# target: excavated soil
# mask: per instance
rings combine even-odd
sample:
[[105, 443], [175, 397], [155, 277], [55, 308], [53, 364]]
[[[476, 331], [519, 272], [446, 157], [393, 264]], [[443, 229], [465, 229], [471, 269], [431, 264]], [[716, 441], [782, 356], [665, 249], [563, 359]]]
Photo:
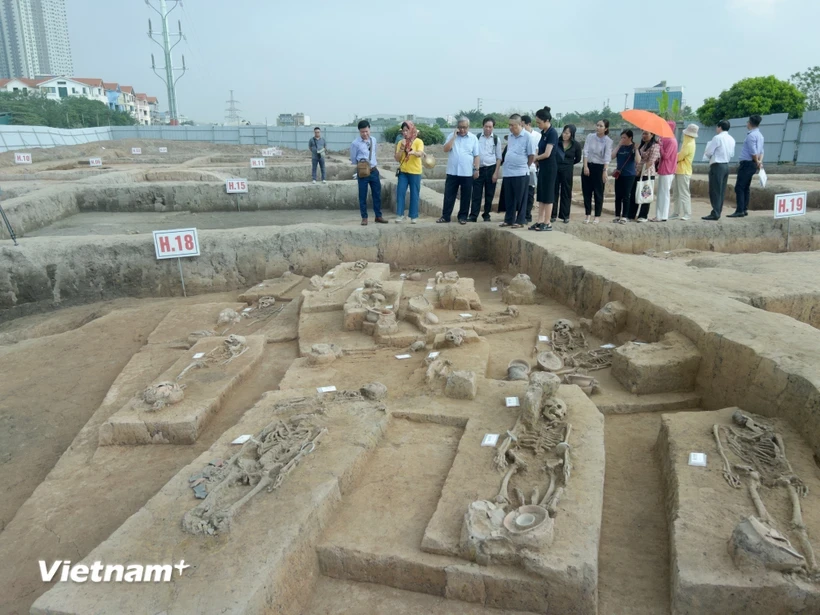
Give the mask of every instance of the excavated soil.
[[[265, 392], [289, 388], [297, 395], [314, 395], [313, 388], [332, 384], [350, 390], [377, 379], [389, 388], [385, 405], [392, 416], [378, 442], [351, 432], [342, 439], [361, 454], [328, 504], [327, 483], [309, 493], [318, 510], [293, 560], [303, 576], [270, 579], [268, 604], [280, 605], [282, 580], [294, 597], [281, 612], [313, 614], [350, 613], [517, 614], [435, 595], [440, 589], [405, 590], [323, 576], [317, 551], [329, 546], [360, 556], [380, 580], [396, 575], [396, 585], [416, 583], [401, 566], [438, 566], [436, 556], [420, 550], [460, 448], [479, 440], [484, 428], [468, 423], [470, 403], [499, 404], [498, 416], [511, 425], [512, 411], [501, 403], [514, 383], [501, 382], [512, 358], [532, 359], [538, 336], [560, 318], [589, 318], [607, 301], [624, 301], [629, 313], [624, 333], [616, 341], [654, 342], [671, 330], [688, 337], [703, 356], [693, 390], [636, 397], [624, 389], [609, 369], [594, 373], [603, 390], [590, 398], [604, 414], [604, 449], [594, 470], [605, 470], [597, 576], [597, 612], [601, 615], [668, 614], [675, 573], [664, 501], [667, 496], [657, 445], [662, 412], [694, 413], [734, 405], [787, 420], [819, 451], [818, 281], [820, 212], [792, 221], [790, 254], [785, 254], [785, 226], [763, 211], [710, 225], [697, 219], [709, 206], [696, 198], [692, 221], [620, 226], [609, 223], [611, 199], [607, 199], [603, 224], [584, 226], [581, 202], [573, 203], [572, 222], [551, 233], [505, 232], [487, 224], [435, 225], [442, 196], [423, 187], [420, 224], [358, 227], [359, 214], [352, 200], [325, 210], [312, 194], [354, 198], [352, 181], [315, 189], [304, 183], [306, 152], [288, 152], [268, 164], [281, 185], [260, 181], [263, 196], [291, 194], [303, 209], [284, 209], [263, 202], [257, 211], [231, 212], [209, 203], [196, 210], [163, 206], [162, 197], [177, 199], [228, 172], [242, 168], [258, 147], [173, 143], [165, 161], [157, 155], [131, 156], [130, 147], [155, 148], [160, 142], [113, 142], [38, 151], [31, 167], [14, 167], [9, 154], [0, 155], [6, 206], [28, 226], [20, 247], [0, 246], [0, 381], [0, 613], [24, 614], [49, 587], [38, 578], [37, 559], [79, 561], [137, 516], [194, 460], [250, 413]], [[407, 346], [378, 347], [360, 332], [339, 334], [352, 351], [325, 368], [309, 368], [299, 356], [305, 340], [332, 339], [343, 318], [335, 313], [299, 314], [298, 296], [265, 330], [269, 341], [259, 364], [223, 404], [194, 445], [98, 446], [98, 427], [186, 352], [173, 344], [148, 344], [149, 335], [172, 309], [204, 303], [233, 304], [244, 289], [289, 270], [310, 277], [359, 258], [391, 264], [391, 281], [420, 269], [421, 281], [405, 281], [404, 296], [423, 293], [427, 278], [451, 269], [474, 279], [486, 314], [505, 310], [494, 276], [527, 272], [539, 288], [535, 305], [520, 306], [522, 329], [491, 333], [464, 357], [487, 372], [477, 401], [440, 400], [424, 384], [423, 352], [399, 361]], [[181, 298], [176, 263], [154, 263], [151, 230], [189, 226], [202, 229], [203, 257], [185, 263], [190, 298]], [[107, 204], [40, 213], [76, 187], [97, 184]], [[386, 216], [395, 202], [389, 143], [379, 148]], [[156, 533], [158, 552], [168, 552], [179, 520], [162, 519]], [[108, 168], [98, 172], [83, 167], [83, 158], [103, 154]], [[222, 538], [203, 542], [203, 557], [216, 557], [225, 544]], [[186, 339], [189, 323], [174, 320], [170, 338]], [[433, 147], [440, 165], [427, 174], [432, 186], [446, 157]], [[343, 155], [333, 155], [334, 172], [348, 172]], [[280, 547], [273, 517], [267, 531]], [[569, 538], [579, 552], [594, 546]], [[593, 348], [607, 341], [587, 335]], [[181, 604], [166, 612], [187, 612]]]

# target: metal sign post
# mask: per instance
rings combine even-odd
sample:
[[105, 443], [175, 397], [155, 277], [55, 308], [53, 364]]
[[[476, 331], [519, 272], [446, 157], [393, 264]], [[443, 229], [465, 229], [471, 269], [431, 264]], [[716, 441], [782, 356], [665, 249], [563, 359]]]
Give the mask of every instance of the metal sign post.
[[791, 193], [775, 195], [774, 204], [774, 219], [787, 218], [786, 252], [790, 251], [790, 221], [792, 217], [805, 215], [807, 212], [807, 192], [799, 192], [795, 193]]
[[[248, 183], [248, 179], [238, 178], [226, 179], [226, 190], [227, 194], [237, 194], [237, 195], [249, 192]], [[238, 196], [236, 197], [237, 205], [237, 211], [241, 213], [240, 201], [242, 197]]]
[[200, 255], [197, 231], [194, 227], [189, 229], [181, 229], [158, 231], [154, 231], [153, 235], [156, 258], [160, 260], [172, 258], [176, 258], [178, 262], [179, 271], [183, 294], [183, 296], [187, 297], [181, 261], [182, 258], [192, 257]]

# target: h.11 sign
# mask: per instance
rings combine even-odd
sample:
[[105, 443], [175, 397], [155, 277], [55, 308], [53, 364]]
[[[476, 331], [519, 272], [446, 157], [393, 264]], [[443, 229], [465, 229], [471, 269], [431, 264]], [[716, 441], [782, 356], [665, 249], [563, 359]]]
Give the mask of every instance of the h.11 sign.
[[197, 231], [194, 227], [189, 229], [179, 229], [173, 230], [153, 231], [156, 259], [178, 258], [199, 256], [200, 254]]
[[235, 178], [226, 180], [226, 190], [228, 194], [239, 193], [248, 193], [248, 183], [246, 179], [239, 179]]
[[265, 158], [251, 158], [250, 160], [250, 164], [251, 168], [265, 168]]
[[774, 207], [774, 219], [787, 218], [806, 214], [807, 206], [807, 192], [799, 192], [797, 193], [779, 194], [775, 196]]

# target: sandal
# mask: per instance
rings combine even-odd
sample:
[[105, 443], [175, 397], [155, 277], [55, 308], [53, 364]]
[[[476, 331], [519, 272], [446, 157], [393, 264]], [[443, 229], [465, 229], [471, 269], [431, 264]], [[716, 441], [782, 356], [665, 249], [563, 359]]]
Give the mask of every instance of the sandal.
[[590, 218], [588, 217], [587, 216], [583, 222], [585, 224], [589, 224], [590, 222]]
[[654, 217], [648, 220], [650, 222], [657, 222], [661, 221], [656, 217]]
[[521, 224], [514, 224], [510, 226], [512, 227], [510, 228], [517, 229], [524, 228], [525, 225]]
[[436, 220], [436, 223], [448, 223], [451, 221], [444, 219], [443, 217]]
[[505, 222], [500, 224], [499, 223], [499, 227], [511, 227], [515, 225], [511, 224]]
[[600, 220], [600, 219], [596, 217], [593, 221], [594, 226], [595, 225], [599, 224]]
[[627, 224], [627, 219], [623, 218], [619, 220], [619, 224]]
[[540, 231], [551, 231], [554, 229], [553, 228], [552, 224], [541, 224], [539, 229], [537, 230]]
[[535, 223], [528, 227], [528, 230], [536, 231], [539, 230], [539, 223]]

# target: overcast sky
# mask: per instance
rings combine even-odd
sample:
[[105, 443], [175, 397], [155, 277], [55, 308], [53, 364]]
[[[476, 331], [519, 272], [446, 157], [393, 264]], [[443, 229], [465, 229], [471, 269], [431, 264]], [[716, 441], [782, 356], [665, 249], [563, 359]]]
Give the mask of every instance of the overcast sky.
[[[175, 64], [184, 52], [189, 71], [178, 84], [179, 112], [200, 122], [223, 122], [229, 90], [233, 89], [245, 120], [274, 123], [278, 113], [305, 112], [313, 122], [348, 122], [358, 116], [386, 113], [440, 116], [475, 107], [480, 96], [485, 111], [552, 106], [553, 113], [600, 108], [606, 99], [618, 111], [635, 87], [649, 87], [664, 79], [671, 85], [683, 85], [685, 101], [694, 108], [741, 78], [773, 74], [782, 79], [820, 62], [820, 37], [816, 32], [820, 11], [819, 0], [590, 0], [494, 2], [487, 0], [448, 2], [441, 0], [358, 2], [335, 0], [288, 2], [284, 0], [187, 0], [172, 13], [172, 24], [181, 19], [187, 39], [175, 49]], [[161, 109], [167, 109], [166, 87], [150, 70], [150, 53], [162, 67], [161, 50], [146, 37], [149, 17], [158, 31], [158, 16], [141, 0], [66, 0], [76, 77], [98, 77], [128, 85], [159, 98]], [[526, 21], [511, 14], [512, 7], [533, 19]]]

